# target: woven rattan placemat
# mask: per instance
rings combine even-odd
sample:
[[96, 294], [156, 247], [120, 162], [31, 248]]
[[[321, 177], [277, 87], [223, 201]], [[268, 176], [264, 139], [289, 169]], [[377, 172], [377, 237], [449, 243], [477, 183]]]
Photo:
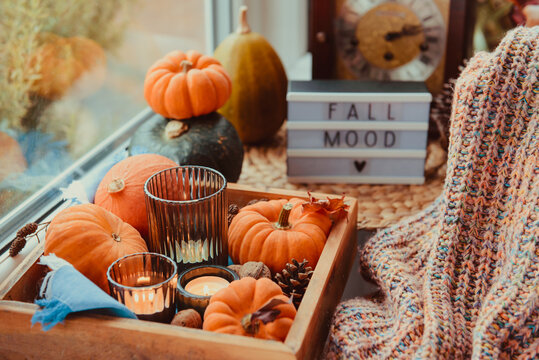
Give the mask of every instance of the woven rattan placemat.
[[443, 185], [443, 171], [440, 167], [441, 162], [445, 160], [445, 154], [441, 148], [429, 146], [429, 158], [426, 166], [428, 170], [425, 185], [376, 185], [354, 184], [292, 184], [287, 181], [286, 168], [286, 131], [284, 125], [277, 134], [268, 142], [262, 145], [245, 147], [245, 152], [242, 171], [238, 183], [247, 185], [264, 190], [272, 188], [278, 188], [326, 193], [329, 194], [353, 196], [358, 199], [358, 210], [357, 227], [363, 229], [379, 229], [396, 223], [400, 220], [412, 215], [429, 205], [441, 192]]

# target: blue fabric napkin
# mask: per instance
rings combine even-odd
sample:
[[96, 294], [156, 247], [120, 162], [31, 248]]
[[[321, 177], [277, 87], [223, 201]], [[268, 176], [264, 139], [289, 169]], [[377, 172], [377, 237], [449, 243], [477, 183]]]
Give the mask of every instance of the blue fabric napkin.
[[38, 322], [42, 324], [42, 330], [47, 331], [58, 323], [63, 321], [68, 314], [76, 312], [87, 311], [102, 314], [137, 319], [136, 315], [125, 306], [110, 296], [79, 272], [68, 262], [52, 254], [41, 257], [40, 264], [48, 266], [52, 271], [47, 274], [43, 282], [40, 292], [41, 298], [34, 302], [42, 308], [33, 315], [31, 321], [33, 325]]

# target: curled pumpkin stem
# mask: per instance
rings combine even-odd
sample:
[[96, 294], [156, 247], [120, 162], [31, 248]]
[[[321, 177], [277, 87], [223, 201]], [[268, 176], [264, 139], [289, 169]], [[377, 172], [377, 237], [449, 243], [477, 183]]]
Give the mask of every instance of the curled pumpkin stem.
[[274, 228], [282, 230], [286, 230], [291, 228], [291, 226], [288, 220], [289, 220], [289, 216], [291, 211], [293, 207], [293, 203], [286, 203], [283, 207], [279, 215], [279, 220], [275, 223]]
[[166, 124], [164, 132], [167, 139], [171, 139], [176, 138], [180, 136], [189, 130], [189, 125], [186, 123], [179, 120], [171, 120]]
[[112, 233], [111, 236], [113, 239], [114, 240], [118, 242], [121, 242], [121, 238], [120, 235], [116, 234], [117, 233]]
[[247, 34], [251, 32], [250, 26], [249, 25], [247, 21], [247, 6], [240, 6], [239, 23], [238, 27], [236, 31], [239, 34]]
[[120, 178], [117, 178], [113, 180], [108, 184], [107, 189], [108, 193], [115, 193], [120, 192], [125, 188], [125, 184], [124, 180]]
[[187, 60], [183, 60], [180, 64], [183, 73], [187, 73], [188, 71], [192, 69], [193, 65], [193, 63]]
[[291, 297], [288, 301], [280, 300], [282, 299], [273, 298], [268, 302], [253, 313], [246, 314], [241, 321], [243, 328], [248, 334], [255, 335], [258, 333], [260, 327], [260, 323], [266, 324], [273, 321], [277, 318], [281, 311], [274, 307], [283, 304], [291, 303]]

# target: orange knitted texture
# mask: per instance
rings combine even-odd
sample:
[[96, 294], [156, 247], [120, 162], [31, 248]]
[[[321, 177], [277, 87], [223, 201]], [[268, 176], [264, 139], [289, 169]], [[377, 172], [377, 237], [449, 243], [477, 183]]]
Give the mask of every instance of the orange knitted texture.
[[330, 332], [328, 358], [333, 359], [383, 359], [406, 358], [429, 359], [537, 359], [539, 350], [539, 249], [538, 197], [539, 189], [538, 136], [539, 55], [538, 50], [539, 26], [531, 28], [520, 27], [510, 31], [492, 54], [480, 53], [473, 57], [457, 81], [452, 109], [448, 167], [443, 194], [427, 209], [413, 217], [376, 234], [361, 252], [361, 262], [367, 272], [379, 285], [384, 297], [378, 301], [358, 298], [341, 303], [335, 313]]

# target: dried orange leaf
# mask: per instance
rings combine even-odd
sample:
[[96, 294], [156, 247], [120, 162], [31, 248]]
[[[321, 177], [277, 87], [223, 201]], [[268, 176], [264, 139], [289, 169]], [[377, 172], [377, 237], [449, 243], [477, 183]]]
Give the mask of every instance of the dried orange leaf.
[[346, 216], [349, 205], [345, 204], [344, 200], [345, 196], [344, 195], [340, 198], [336, 198], [330, 199], [328, 196], [327, 200], [317, 199], [308, 191], [309, 201], [303, 204], [303, 211], [313, 213], [318, 212], [327, 215], [331, 220], [335, 221]]

